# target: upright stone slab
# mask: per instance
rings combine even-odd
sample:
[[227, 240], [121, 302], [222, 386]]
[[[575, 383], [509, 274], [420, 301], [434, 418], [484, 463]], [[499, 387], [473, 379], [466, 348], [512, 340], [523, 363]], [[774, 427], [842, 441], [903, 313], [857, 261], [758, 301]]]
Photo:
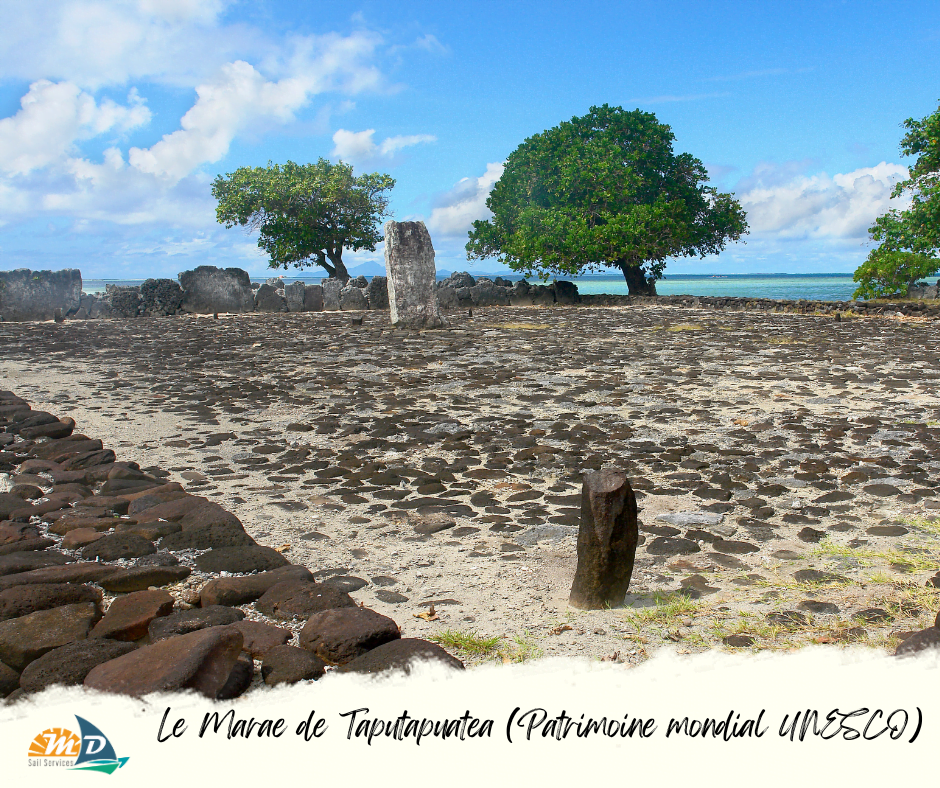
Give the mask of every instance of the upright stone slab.
[[248, 272], [235, 268], [222, 269], [212, 266], [200, 266], [193, 270], [180, 273], [179, 280], [184, 293], [181, 306], [183, 312], [202, 314], [251, 312], [254, 307], [254, 297]]
[[302, 281], [296, 281], [285, 285], [284, 290], [285, 298], [289, 312], [299, 312], [304, 311], [305, 285]]
[[323, 310], [326, 311], [340, 311], [340, 294], [343, 288], [344, 284], [342, 280], [332, 277], [321, 281]]
[[303, 311], [310, 312], [316, 312], [323, 311], [324, 307], [324, 293], [323, 288], [319, 283], [305, 286], [304, 292]]
[[583, 482], [581, 517], [577, 546], [578, 563], [569, 599], [571, 606], [583, 609], [598, 609], [622, 604], [631, 578], [638, 538], [637, 506], [635, 496], [627, 479], [622, 473], [612, 470], [585, 473]]
[[11, 271], [0, 271], [0, 318], [5, 321], [53, 320], [57, 311], [63, 316], [79, 311], [82, 292], [81, 272], [77, 269], [31, 271], [27, 269], [18, 269]]
[[423, 222], [401, 222], [389, 221], [384, 225], [385, 243], [385, 256], [390, 314], [390, 322], [397, 327], [418, 329], [425, 328], [438, 328], [446, 325], [440, 314], [435, 292], [436, 272], [433, 247], [430, 236]]

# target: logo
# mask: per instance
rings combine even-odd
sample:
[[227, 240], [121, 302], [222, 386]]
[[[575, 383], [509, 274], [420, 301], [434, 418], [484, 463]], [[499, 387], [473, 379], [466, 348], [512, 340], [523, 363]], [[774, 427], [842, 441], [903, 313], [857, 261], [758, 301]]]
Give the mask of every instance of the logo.
[[117, 758], [113, 747], [106, 736], [93, 724], [81, 717], [75, 715], [81, 733], [80, 737], [71, 731], [64, 728], [54, 727], [46, 730], [36, 736], [31, 743], [28, 750], [29, 766], [54, 767], [66, 767], [77, 770], [100, 771], [110, 774], [120, 768], [128, 761], [128, 757]]

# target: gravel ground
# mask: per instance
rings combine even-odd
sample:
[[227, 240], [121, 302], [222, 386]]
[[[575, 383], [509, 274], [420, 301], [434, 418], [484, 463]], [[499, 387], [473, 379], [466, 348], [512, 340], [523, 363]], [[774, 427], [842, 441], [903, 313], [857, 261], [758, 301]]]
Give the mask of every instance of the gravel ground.
[[[435, 638], [468, 662], [574, 655], [637, 663], [666, 643], [685, 653], [718, 648], [791, 649], [812, 643], [864, 644], [891, 651], [905, 633], [934, 623], [940, 590], [928, 583], [940, 570], [940, 371], [937, 324], [913, 320], [857, 319], [644, 306], [613, 308], [489, 308], [450, 317], [451, 329], [418, 333], [393, 331], [386, 313], [324, 313], [0, 324], [0, 384], [42, 409], [77, 420], [77, 431], [102, 439], [122, 459], [162, 468], [191, 491], [216, 500], [238, 516], [252, 536], [322, 575], [350, 575], [367, 581], [352, 597], [399, 622], [405, 637]], [[625, 606], [597, 612], [569, 608], [583, 469], [622, 468], [637, 492], [643, 537]]]

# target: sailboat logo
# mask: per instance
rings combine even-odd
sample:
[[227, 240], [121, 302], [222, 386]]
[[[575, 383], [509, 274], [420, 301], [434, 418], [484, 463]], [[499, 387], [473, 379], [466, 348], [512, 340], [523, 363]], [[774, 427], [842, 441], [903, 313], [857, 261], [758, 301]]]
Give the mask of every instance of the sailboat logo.
[[98, 771], [110, 774], [120, 768], [128, 761], [128, 757], [118, 758], [111, 743], [101, 730], [85, 719], [75, 714], [81, 733], [80, 738], [70, 731], [60, 728], [51, 728], [37, 735], [29, 747], [30, 765], [55, 766], [66, 766], [75, 770]]

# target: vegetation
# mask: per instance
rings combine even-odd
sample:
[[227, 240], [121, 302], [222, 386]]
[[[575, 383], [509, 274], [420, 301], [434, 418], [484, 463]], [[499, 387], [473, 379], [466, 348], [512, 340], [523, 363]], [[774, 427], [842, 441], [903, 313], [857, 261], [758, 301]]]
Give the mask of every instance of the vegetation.
[[852, 296], [857, 299], [887, 298], [892, 296], [905, 297], [909, 289], [917, 280], [937, 273], [940, 268], [940, 260], [919, 253], [890, 250], [883, 246], [872, 251], [867, 259], [855, 272], [852, 280], [860, 284]]
[[472, 632], [465, 632], [457, 630], [446, 630], [437, 634], [431, 635], [428, 639], [444, 647], [455, 650], [462, 656], [484, 660], [491, 659], [505, 663], [514, 662], [521, 662], [542, 657], [542, 651], [532, 639], [528, 632], [514, 637], [510, 643], [503, 643], [501, 637], [489, 637]]
[[487, 221], [475, 221], [466, 246], [468, 259], [494, 257], [514, 270], [530, 275], [537, 271], [544, 278], [554, 274], [573, 276], [603, 267], [620, 268], [632, 294], [655, 295], [655, 281], [662, 276], [667, 258], [720, 253], [728, 240], [735, 240], [748, 231], [744, 211], [733, 197], [706, 185], [708, 175], [702, 162], [686, 153], [673, 154], [673, 133], [652, 114], [605, 105], [525, 140], [508, 158], [503, 173], [486, 202], [494, 217]]
[[388, 197], [385, 193], [395, 185], [394, 178], [377, 172], [354, 177], [351, 165], [340, 162], [335, 165], [322, 158], [315, 164], [299, 165], [290, 161], [282, 166], [269, 162], [267, 167], [243, 167], [225, 176], [218, 176], [212, 184], [212, 194], [218, 200], [217, 219], [227, 227], [239, 225], [260, 231], [258, 246], [270, 255], [269, 267], [287, 269], [292, 265], [297, 268], [318, 265], [327, 271], [329, 276], [345, 280], [350, 278], [342, 259], [343, 249], [373, 251], [382, 238], [378, 226], [387, 215]]
[[940, 205], [940, 106], [936, 112], [920, 121], [909, 117], [903, 124], [908, 133], [901, 140], [900, 151], [903, 156], [918, 156], [908, 179], [895, 185], [891, 197], [899, 197], [906, 193], [911, 197], [911, 206], [903, 211], [893, 209], [877, 219], [869, 231], [872, 240], [880, 242], [880, 246], [872, 251], [865, 263], [857, 270], [854, 279], [861, 284], [854, 294], [854, 298], [868, 298], [907, 294], [908, 288], [920, 278], [940, 272]]

